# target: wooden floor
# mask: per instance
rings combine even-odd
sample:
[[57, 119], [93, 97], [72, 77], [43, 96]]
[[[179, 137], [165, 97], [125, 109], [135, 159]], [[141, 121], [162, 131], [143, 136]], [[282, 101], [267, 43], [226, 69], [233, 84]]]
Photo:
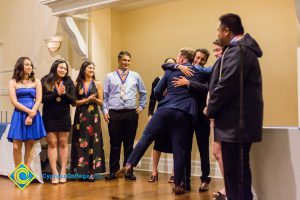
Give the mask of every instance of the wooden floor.
[[0, 199], [7, 199], [11, 200], [18, 199], [27, 200], [32, 199], [55, 200], [59, 199], [60, 200], [90, 200], [94, 199], [109, 200], [115, 200], [122, 199], [131, 200], [129, 199], [138, 200], [169, 200], [173, 199], [180, 200], [187, 200], [191, 199], [204, 200], [210, 200], [212, 193], [220, 189], [223, 183], [221, 179], [212, 179], [209, 192], [199, 193], [198, 190], [200, 183], [199, 177], [192, 177], [192, 191], [180, 196], [175, 196], [172, 192], [172, 186], [174, 185], [168, 183], [169, 174], [159, 174], [159, 183], [148, 183], [148, 177], [151, 172], [146, 172], [136, 171], [137, 181], [127, 181], [123, 179], [117, 179], [112, 181], [98, 180], [92, 183], [86, 182], [70, 181], [65, 184], [53, 185], [49, 183], [42, 184], [38, 183], [32, 183], [26, 188], [23, 191], [16, 187], [12, 181], [5, 177], [0, 176]]

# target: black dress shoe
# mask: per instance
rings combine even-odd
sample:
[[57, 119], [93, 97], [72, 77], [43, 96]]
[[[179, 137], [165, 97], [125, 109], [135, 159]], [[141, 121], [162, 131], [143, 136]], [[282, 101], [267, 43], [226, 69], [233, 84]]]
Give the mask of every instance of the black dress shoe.
[[180, 185], [175, 186], [173, 189], [173, 193], [174, 191], [175, 195], [183, 195], [185, 193], [185, 189]]
[[125, 176], [124, 174], [125, 179], [130, 180], [136, 180], [136, 178], [134, 174], [132, 173], [134, 172], [127, 172], [126, 174], [125, 172]]
[[117, 178], [115, 175], [115, 173], [110, 173], [109, 175], [104, 178], [107, 180], [112, 180]]

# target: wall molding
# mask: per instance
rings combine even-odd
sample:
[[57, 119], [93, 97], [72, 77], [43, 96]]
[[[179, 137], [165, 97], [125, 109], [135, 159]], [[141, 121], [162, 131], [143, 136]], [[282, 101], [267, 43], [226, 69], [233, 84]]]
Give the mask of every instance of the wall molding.
[[82, 13], [97, 9], [126, 4], [128, 3], [138, 1], [136, 0], [39, 0], [40, 3], [49, 7], [52, 9], [52, 15], [57, 16], [69, 15]]
[[9, 94], [9, 90], [7, 89], [0, 89], [0, 96], [8, 96]]
[[[163, 158], [161, 157], [159, 162], [158, 169], [160, 173], [167, 173], [171, 174], [173, 169], [173, 159], [171, 158]], [[135, 169], [138, 170], [143, 171], [147, 171], [151, 172], [152, 170], [152, 164], [153, 162], [152, 157], [143, 157], [136, 167]], [[201, 176], [201, 162], [197, 160], [192, 160], [191, 165], [191, 175], [194, 176]], [[216, 161], [215, 162], [211, 162], [211, 171], [210, 176], [214, 178], [222, 178], [221, 172], [218, 165]]]

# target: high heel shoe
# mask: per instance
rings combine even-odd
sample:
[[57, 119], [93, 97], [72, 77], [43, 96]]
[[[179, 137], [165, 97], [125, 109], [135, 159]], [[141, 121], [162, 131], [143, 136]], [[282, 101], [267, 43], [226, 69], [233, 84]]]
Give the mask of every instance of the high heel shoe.
[[151, 175], [148, 180], [148, 182], [157, 182], [158, 180], [158, 175]]
[[89, 177], [88, 181], [90, 182], [94, 182], [95, 181], [95, 177], [94, 174], [90, 174]]
[[174, 176], [172, 175], [169, 180], [168, 183], [174, 183]]
[[58, 184], [59, 182], [59, 175], [57, 171], [52, 171], [51, 183], [54, 184]]
[[61, 170], [61, 172], [59, 177], [59, 181], [62, 185], [63, 184], [67, 182], [67, 175], [65, 169], [63, 174]]
[[66, 183], [67, 181], [67, 175], [65, 174], [60, 174], [59, 182], [62, 184]]

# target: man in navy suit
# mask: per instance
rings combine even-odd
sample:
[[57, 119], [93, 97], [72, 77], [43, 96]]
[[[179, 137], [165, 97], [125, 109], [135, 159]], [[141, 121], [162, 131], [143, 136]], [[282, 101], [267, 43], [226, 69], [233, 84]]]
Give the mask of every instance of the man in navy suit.
[[[184, 194], [185, 192], [182, 184], [184, 179], [184, 168], [185, 158], [188, 147], [189, 139], [192, 135], [192, 124], [197, 115], [197, 100], [187, 87], [174, 87], [173, 83], [174, 79], [184, 75], [181, 71], [177, 70], [176, 71], [166, 70], [165, 74], [158, 84], [155, 89], [155, 93], [158, 99], [162, 98], [163, 92], [167, 89], [167, 93], [163, 100], [161, 100], [156, 111], [146, 127], [141, 138], [128, 159], [126, 166], [115, 174], [120, 176], [127, 172], [131, 171], [134, 166], [136, 166], [153, 140], [161, 135], [170, 133], [172, 144], [174, 163], [174, 180], [175, 186], [173, 189], [176, 195]], [[199, 80], [202, 75], [192, 64], [194, 56], [194, 51], [188, 48], [182, 48], [177, 57], [178, 64], [188, 66], [195, 71], [194, 76], [186, 78], [190, 80]]]

